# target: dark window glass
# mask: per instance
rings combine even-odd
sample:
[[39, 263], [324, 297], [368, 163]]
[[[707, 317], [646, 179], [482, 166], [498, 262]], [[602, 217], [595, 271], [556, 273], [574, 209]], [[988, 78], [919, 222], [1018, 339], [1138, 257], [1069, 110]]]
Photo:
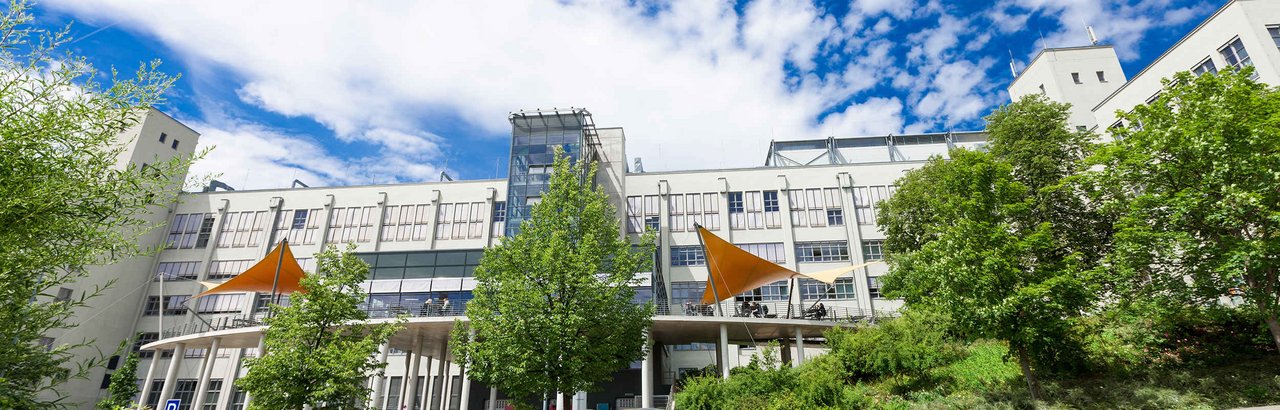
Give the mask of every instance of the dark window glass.
[[743, 192], [731, 192], [728, 194], [729, 210], [730, 213], [740, 213], [744, 212], [744, 207]]
[[764, 211], [769, 212], [776, 212], [780, 210], [778, 195], [778, 191], [763, 191]]

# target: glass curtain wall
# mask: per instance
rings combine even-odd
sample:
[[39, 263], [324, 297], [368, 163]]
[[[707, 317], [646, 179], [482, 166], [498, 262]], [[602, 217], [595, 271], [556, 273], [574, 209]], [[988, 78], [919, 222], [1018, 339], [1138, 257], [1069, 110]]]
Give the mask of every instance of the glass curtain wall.
[[556, 147], [560, 148], [575, 162], [582, 157], [583, 131], [588, 115], [585, 110], [570, 110], [568, 111], [515, 113], [509, 118], [512, 125], [512, 144], [508, 184], [506, 236], [513, 236], [519, 232], [520, 224], [530, 218], [530, 210], [533, 204], [539, 202], [543, 193], [547, 191]]

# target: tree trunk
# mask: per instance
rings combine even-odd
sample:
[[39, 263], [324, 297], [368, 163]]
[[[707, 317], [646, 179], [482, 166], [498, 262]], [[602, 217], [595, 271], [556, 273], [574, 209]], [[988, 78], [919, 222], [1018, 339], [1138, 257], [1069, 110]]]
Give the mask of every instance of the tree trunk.
[[1264, 320], [1271, 334], [1274, 343], [1280, 352], [1280, 320], [1278, 320], [1276, 314], [1269, 311], [1264, 314]]
[[1017, 355], [1021, 369], [1028, 386], [1031, 398], [1034, 401], [1042, 400], [1043, 395], [1040, 384], [1031, 365], [1031, 359], [1028, 354], [1025, 347], [1018, 346], [1017, 351]]

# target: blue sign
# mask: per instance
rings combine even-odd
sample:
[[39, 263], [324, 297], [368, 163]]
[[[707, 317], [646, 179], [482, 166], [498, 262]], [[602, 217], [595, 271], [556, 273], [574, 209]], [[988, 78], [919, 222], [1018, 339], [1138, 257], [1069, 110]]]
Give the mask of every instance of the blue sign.
[[180, 407], [181, 399], [171, 399], [166, 402], [165, 410], [178, 410]]

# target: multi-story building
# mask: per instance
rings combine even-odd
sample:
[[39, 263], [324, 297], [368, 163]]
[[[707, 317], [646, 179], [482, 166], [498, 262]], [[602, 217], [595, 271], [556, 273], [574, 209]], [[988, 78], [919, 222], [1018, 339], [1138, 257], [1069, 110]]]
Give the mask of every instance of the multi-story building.
[[1130, 111], [1133, 107], [1154, 101], [1163, 88], [1162, 80], [1182, 71], [1189, 71], [1197, 75], [1252, 66], [1259, 81], [1280, 86], [1280, 2], [1269, 0], [1230, 0], [1140, 72], [1127, 80], [1112, 47], [1103, 45], [1043, 49], [1014, 80], [1007, 90], [1014, 100], [1033, 93], [1041, 93], [1053, 100], [1072, 104], [1070, 126], [1083, 130], [1123, 126], [1116, 113]]
[[[217, 294], [191, 300], [194, 295], [247, 269], [286, 237], [304, 269], [314, 269], [313, 255], [327, 245], [355, 244], [357, 253], [370, 263], [367, 306], [375, 320], [406, 313], [414, 317], [384, 351], [388, 376], [374, 381], [376, 407], [385, 408], [485, 408], [491, 389], [471, 384], [446, 351], [448, 329], [472, 295], [474, 270], [485, 248], [512, 234], [545, 189], [555, 149], [598, 165], [597, 181], [618, 209], [621, 233], [634, 238], [649, 228], [658, 232], [655, 270], [643, 274], [637, 300], [655, 302], [659, 311], [650, 358], [624, 371], [601, 392], [575, 395], [579, 405], [609, 403], [613, 408], [659, 404], [677, 375], [722, 362], [722, 370], [745, 363], [760, 342], [783, 339], [791, 342], [786, 354], [800, 360], [816, 351], [821, 329], [895, 310], [899, 302], [879, 297], [877, 276], [886, 270], [882, 264], [869, 266], [837, 280], [834, 286], [808, 279], [784, 280], [737, 295], [723, 304], [726, 317], [705, 316], [711, 309], [687, 309], [701, 299], [708, 273], [694, 228], [696, 224], [756, 255], [802, 273], [879, 260], [883, 235], [876, 226], [875, 203], [893, 194], [895, 179], [933, 155], [945, 155], [950, 147], [981, 147], [983, 133], [959, 133], [822, 139], [772, 142], [764, 165], [753, 168], [631, 173], [626, 166], [624, 129], [596, 127], [586, 109], [514, 112], [510, 173], [507, 179], [362, 186], [249, 190], [210, 189], [186, 194], [155, 217], [163, 228], [148, 239], [165, 248], [157, 255], [93, 269], [94, 279], [118, 278], [106, 306], [91, 314], [77, 330], [95, 336], [106, 351], [136, 334], [134, 348], [140, 352], [143, 398], [152, 406], [170, 398], [182, 399], [183, 408], [240, 409], [248, 398], [231, 383], [243, 374], [242, 359], [256, 354], [266, 294]], [[130, 161], [144, 162], [192, 152], [196, 134], [158, 113], [133, 131]], [[103, 396], [108, 369], [72, 389], [74, 399], [88, 405]], [[756, 301], [772, 311], [761, 317], [733, 317], [742, 302]], [[800, 311], [819, 302], [830, 308], [826, 318], [805, 317]], [[451, 301], [448, 308], [432, 308], [445, 298]]]

